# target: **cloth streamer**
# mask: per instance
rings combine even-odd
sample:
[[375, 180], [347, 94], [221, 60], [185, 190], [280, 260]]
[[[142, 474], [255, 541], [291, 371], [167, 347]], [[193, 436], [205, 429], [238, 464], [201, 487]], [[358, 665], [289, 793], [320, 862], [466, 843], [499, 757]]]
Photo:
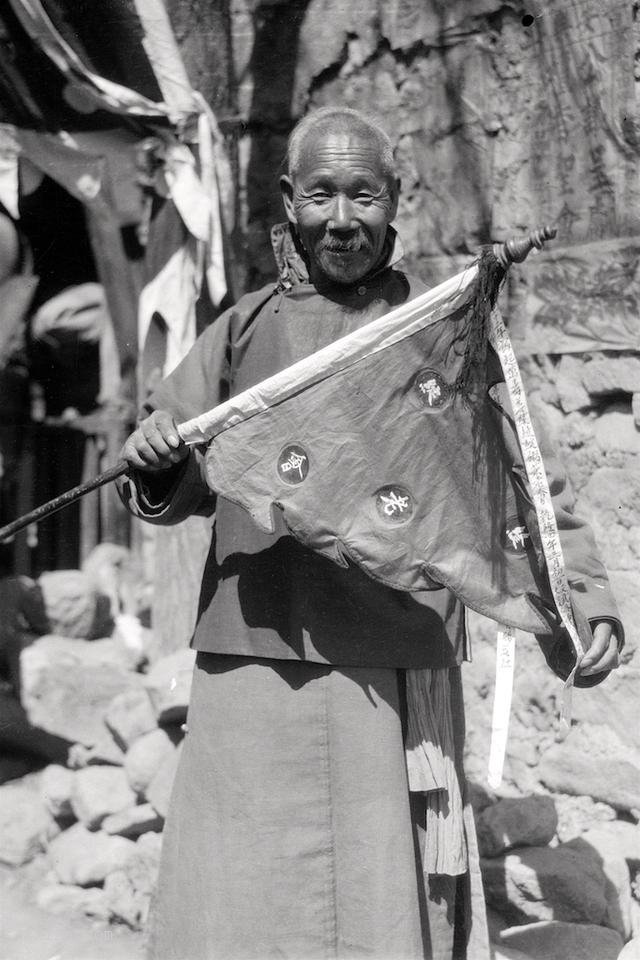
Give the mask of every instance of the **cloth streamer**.
[[171, 114], [165, 103], [156, 103], [129, 88], [100, 76], [86, 66], [70, 45], [65, 40], [53, 24], [40, 0], [11, 0], [12, 9], [24, 28], [62, 73], [66, 75], [71, 83], [79, 87], [97, 108], [102, 107], [113, 112], [148, 117], [167, 117]]
[[[227, 291], [222, 236], [221, 212], [225, 215], [227, 230], [231, 227], [229, 214], [232, 177], [221, 134], [212, 111], [201, 95], [190, 86], [165, 9], [159, 0], [136, 0], [136, 9], [143, 27], [143, 44], [153, 67], [166, 102], [155, 102], [132, 89], [101, 76], [87, 66], [57, 29], [40, 0], [11, 0], [12, 6], [23, 27], [73, 87], [92, 103], [94, 109], [104, 109], [117, 115], [143, 118], [148, 121], [167, 119], [172, 126], [170, 132], [157, 127], [157, 135], [165, 138], [167, 150], [167, 181], [170, 194], [191, 234], [202, 248], [198, 261], [199, 273], [205, 276], [213, 302], [219, 305]], [[193, 155], [175, 135], [193, 119], [197, 119], [201, 171], [199, 177]], [[101, 188], [100, 178], [94, 176], [90, 182], [84, 169], [80, 175], [81, 201], [91, 200]], [[67, 147], [74, 142], [65, 133], [64, 143]], [[47, 149], [52, 149], [54, 137], [50, 135]], [[27, 132], [21, 130], [22, 150]], [[32, 139], [41, 135], [32, 133]], [[50, 174], [46, 164], [43, 169]]]
[[407, 670], [407, 701], [408, 725], [405, 751], [410, 791], [424, 793], [426, 801], [425, 847], [423, 853], [424, 873], [455, 876], [466, 872], [468, 865], [467, 844], [463, 818], [464, 804], [456, 766], [450, 671], [446, 669]]

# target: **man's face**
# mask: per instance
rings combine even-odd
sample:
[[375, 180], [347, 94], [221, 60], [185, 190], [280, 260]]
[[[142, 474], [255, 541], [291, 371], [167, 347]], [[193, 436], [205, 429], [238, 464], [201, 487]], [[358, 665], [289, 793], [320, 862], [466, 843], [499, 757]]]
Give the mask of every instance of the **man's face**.
[[388, 226], [396, 214], [398, 187], [383, 171], [379, 149], [374, 139], [358, 133], [332, 133], [322, 128], [318, 133], [311, 132], [304, 142], [297, 171], [293, 179], [281, 177], [283, 198], [289, 220], [295, 225], [310, 262], [311, 281], [316, 282], [324, 277], [341, 284], [354, 284], [376, 266], [382, 253]]

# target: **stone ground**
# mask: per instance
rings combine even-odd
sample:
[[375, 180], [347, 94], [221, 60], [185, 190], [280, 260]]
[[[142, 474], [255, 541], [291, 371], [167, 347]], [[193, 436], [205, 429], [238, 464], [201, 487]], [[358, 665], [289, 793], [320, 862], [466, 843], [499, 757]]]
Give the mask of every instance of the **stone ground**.
[[0, 960], [143, 960], [143, 935], [122, 926], [107, 925], [81, 916], [54, 915], [35, 906], [35, 891], [38, 881], [38, 872], [33, 868], [13, 869], [0, 864]]

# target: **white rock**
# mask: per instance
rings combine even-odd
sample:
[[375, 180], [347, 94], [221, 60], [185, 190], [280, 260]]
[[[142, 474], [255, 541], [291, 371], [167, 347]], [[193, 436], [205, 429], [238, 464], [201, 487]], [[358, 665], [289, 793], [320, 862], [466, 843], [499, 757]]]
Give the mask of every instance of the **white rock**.
[[110, 874], [105, 881], [105, 894], [113, 917], [134, 929], [143, 929], [147, 917], [150, 899], [156, 882], [161, 850], [161, 835], [148, 833], [140, 837], [136, 845], [136, 852], [128, 860], [122, 869]]
[[582, 835], [582, 839], [595, 849], [602, 857], [611, 856], [620, 857], [628, 861], [640, 861], [640, 824], [617, 820], [595, 825]]
[[609, 805], [585, 796], [575, 796], [555, 793], [553, 797], [559, 819], [557, 831], [558, 839], [563, 842], [576, 838], [592, 827], [616, 820], [617, 812]]
[[103, 765], [122, 766], [124, 762], [125, 752], [117, 742], [110, 731], [104, 726], [102, 734], [94, 745], [87, 749], [83, 766], [98, 765]]
[[[599, 731], [594, 735], [591, 750], [595, 758], [606, 755], [630, 761], [637, 767], [640, 762], [640, 725], [637, 721], [637, 692], [640, 688], [640, 664], [633, 661], [628, 665], [624, 665], [612, 672], [602, 684], [588, 690], [575, 690], [573, 701], [573, 718], [590, 731]], [[611, 733], [611, 743], [607, 731]]]
[[39, 775], [33, 774], [25, 777], [20, 780], [0, 786], [0, 862], [15, 866], [19, 866], [31, 860], [45, 848], [47, 841], [58, 833], [59, 829], [42, 799], [39, 783]]
[[73, 769], [80, 769], [92, 765], [102, 765], [123, 766], [125, 752], [116, 741], [110, 731], [104, 725], [99, 738], [91, 748], [77, 742], [70, 748], [68, 758], [68, 766]]
[[108, 706], [103, 720], [121, 747], [125, 750], [139, 737], [155, 729], [157, 725], [155, 712], [147, 691], [142, 685], [116, 695]]
[[38, 581], [43, 597], [52, 633], [71, 638], [94, 639], [108, 632], [109, 615], [104, 606], [104, 598], [100, 604], [100, 597], [89, 577], [78, 570], [59, 570], [43, 573]]
[[138, 794], [143, 795], [163, 763], [171, 758], [176, 749], [174, 743], [166, 731], [160, 727], [143, 735], [132, 744], [126, 755], [124, 763], [124, 768], [130, 787]]
[[173, 785], [183, 745], [182, 741], [170, 756], [165, 759], [148, 787], [145, 794], [146, 798], [163, 818], [167, 817]]
[[[612, 590], [618, 607], [625, 632], [625, 644], [621, 652], [621, 663], [636, 668], [640, 668], [640, 592], [637, 588], [638, 578], [638, 570], [640, 566], [640, 522], [637, 529], [639, 539], [636, 570], [609, 570], [609, 576]], [[636, 739], [636, 744], [640, 750], [640, 734]], [[621, 720], [623, 711], [616, 711]], [[612, 678], [611, 675], [607, 681], [607, 686]], [[625, 671], [622, 676], [627, 676]]]
[[162, 724], [183, 722], [186, 717], [189, 702], [193, 670], [196, 655], [194, 650], [184, 649], [163, 658], [155, 663], [145, 678], [145, 684], [156, 712], [157, 721]]
[[52, 816], [58, 818], [66, 818], [73, 815], [71, 803], [75, 775], [73, 771], [56, 764], [51, 764], [42, 771], [40, 783], [43, 801]]
[[92, 886], [102, 883], [107, 875], [125, 864], [137, 847], [132, 841], [120, 836], [110, 836], [100, 831], [94, 832], [87, 830], [83, 824], [77, 823], [54, 839], [49, 846], [48, 854], [52, 867], [61, 883], [83, 886]]
[[632, 394], [638, 390], [640, 383], [640, 356], [619, 355], [614, 357], [603, 357], [597, 360], [584, 364], [582, 377], [583, 383], [589, 394], [596, 396], [625, 392]]
[[129, 653], [133, 666], [138, 669], [149, 661], [149, 653], [153, 645], [153, 636], [152, 631], [142, 625], [139, 619], [132, 614], [120, 613], [115, 618], [115, 626], [112, 636], [125, 647]]
[[96, 829], [108, 815], [118, 812], [135, 804], [136, 796], [129, 784], [122, 768], [109, 766], [89, 766], [75, 773], [74, 790], [71, 802], [74, 814], [88, 829]]
[[105, 542], [96, 546], [82, 564], [82, 570], [89, 578], [97, 591], [108, 598], [112, 615], [116, 621], [119, 615], [133, 616], [141, 610], [145, 585], [143, 578], [141, 565], [134, 559], [130, 550], [124, 546]]
[[103, 920], [109, 920], [110, 912], [104, 890], [96, 887], [85, 888], [72, 885], [53, 883], [40, 888], [35, 896], [38, 906], [52, 913], [65, 915], [74, 914], [80, 914]]
[[595, 437], [601, 449], [608, 452], [617, 450], [627, 454], [640, 454], [640, 430], [636, 427], [630, 405], [624, 404], [612, 404], [600, 415], [595, 424]]
[[47, 636], [39, 639], [21, 653], [22, 702], [32, 725], [71, 741], [91, 746], [99, 740], [104, 731], [102, 716], [116, 694], [141, 686], [141, 677], [130, 671], [123, 662], [122, 648], [108, 639], [88, 643], [58, 636]]
[[624, 945], [623, 949], [618, 955], [617, 960], [640, 960], [640, 936], [637, 936]]
[[[607, 726], [582, 723], [574, 727], [565, 741], [554, 745], [543, 754], [539, 769], [540, 779], [551, 789], [558, 792], [590, 796], [621, 810], [640, 809], [640, 757]], [[574, 716], [579, 715], [576, 709]]]
[[562, 408], [566, 413], [590, 406], [591, 399], [583, 383], [583, 358], [567, 354], [562, 357], [557, 371], [556, 388]]
[[[612, 571], [628, 570], [636, 577], [640, 560], [640, 471], [634, 462], [624, 465], [625, 459], [613, 449], [612, 457], [606, 456], [603, 466], [594, 469], [579, 493], [575, 509], [590, 522], [602, 553], [603, 562]], [[616, 467], [615, 460], [621, 461]]]
[[101, 543], [92, 550], [82, 563], [82, 571], [95, 590], [101, 593], [109, 599], [111, 613], [113, 617], [117, 616], [123, 607], [123, 599], [121, 595], [121, 587], [124, 573], [131, 565], [131, 552], [127, 547], [111, 543]]

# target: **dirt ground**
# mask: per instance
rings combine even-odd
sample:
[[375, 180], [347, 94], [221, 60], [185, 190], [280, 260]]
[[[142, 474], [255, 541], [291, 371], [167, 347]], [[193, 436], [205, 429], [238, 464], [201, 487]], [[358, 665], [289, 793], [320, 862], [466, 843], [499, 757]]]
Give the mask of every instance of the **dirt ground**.
[[0, 960], [143, 960], [143, 936], [123, 926], [114, 926], [79, 916], [56, 915], [43, 910], [36, 905], [34, 892], [35, 878], [31, 872], [16, 870], [0, 865]]

